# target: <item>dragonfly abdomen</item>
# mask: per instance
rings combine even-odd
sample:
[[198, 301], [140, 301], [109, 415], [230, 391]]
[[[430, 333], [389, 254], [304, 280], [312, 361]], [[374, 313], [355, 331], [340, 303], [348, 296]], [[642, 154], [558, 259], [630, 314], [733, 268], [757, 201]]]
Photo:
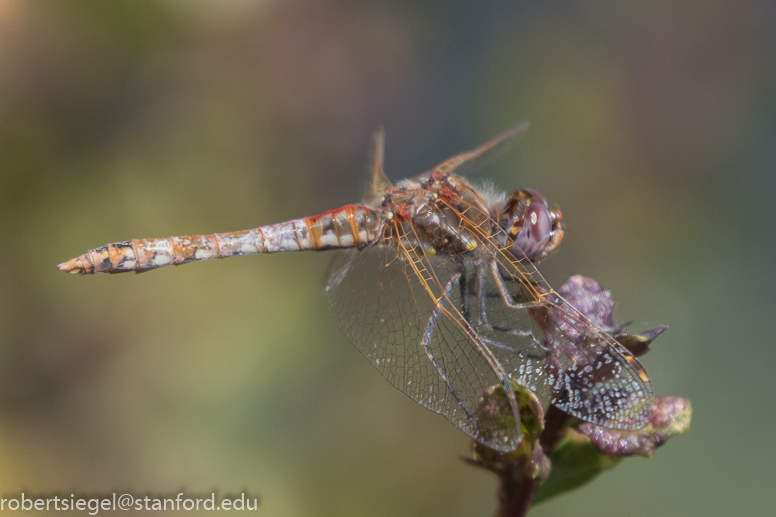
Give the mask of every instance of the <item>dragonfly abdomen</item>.
[[359, 247], [375, 239], [379, 219], [373, 211], [365, 207], [356, 205], [348, 205], [316, 216], [293, 220], [243, 231], [205, 235], [179, 236], [157, 239], [137, 239], [109, 244], [89, 251], [78, 257], [58, 265], [60, 270], [74, 274], [117, 273], [132, 271], [141, 272], [169, 265], [178, 265], [195, 261], [249, 254]]

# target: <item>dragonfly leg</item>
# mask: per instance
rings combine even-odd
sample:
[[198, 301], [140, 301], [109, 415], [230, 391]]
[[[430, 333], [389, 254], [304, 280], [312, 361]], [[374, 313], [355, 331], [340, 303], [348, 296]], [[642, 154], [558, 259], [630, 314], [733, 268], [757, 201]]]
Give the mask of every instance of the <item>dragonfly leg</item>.
[[[479, 318], [478, 323], [488, 329], [523, 337], [530, 337], [535, 341], [537, 340], [531, 331], [507, 328], [491, 325], [487, 316], [486, 303], [488, 296], [486, 290], [486, 277], [481, 268], [478, 271], [478, 290], [477, 294], [479, 311]], [[523, 308], [523, 306], [512, 303], [512, 305], [506, 304], [513, 308]], [[503, 289], [506, 293], [506, 285]], [[502, 291], [501, 286], [498, 290]]]
[[[532, 331], [501, 327], [490, 324], [487, 317], [486, 302], [488, 296], [485, 289], [486, 283], [486, 277], [480, 269], [478, 275], [478, 289], [477, 293], [480, 317], [478, 323], [487, 329], [493, 331], [501, 332], [516, 336], [529, 338], [538, 346], [542, 345], [537, 339]], [[545, 355], [544, 353], [536, 354], [531, 353], [526, 350], [516, 348], [486, 337], [478, 333], [478, 337], [491, 347], [514, 353], [526, 358], [543, 359]]]
[[[515, 335], [528, 337], [529, 336], [533, 337], [532, 332], [513, 329], [508, 329], [494, 326], [489, 323], [487, 317], [485, 300], [487, 295], [485, 294], [485, 277], [481, 274], [481, 270], [478, 270], [478, 286], [477, 293], [479, 312], [478, 324], [490, 330], [505, 332]], [[471, 331], [475, 333], [470, 314], [469, 293], [468, 281], [466, 271], [462, 270], [460, 273], [460, 281], [461, 309], [463, 317], [469, 325]], [[501, 348], [511, 348], [504, 345], [497, 345]]]
[[503, 301], [508, 307], [516, 309], [537, 308], [545, 307], [547, 305], [540, 301], [535, 301], [516, 303], [509, 293], [504, 280], [498, 270], [497, 262], [493, 261], [489, 263], [489, 264], [493, 278], [498, 288], [501, 297]]
[[[485, 343], [492, 347], [504, 350], [534, 358], [541, 359], [544, 355], [536, 355], [528, 354], [516, 348], [486, 337], [475, 331], [471, 321], [469, 303], [468, 297], [469, 293], [466, 271], [461, 271], [460, 285], [462, 301], [462, 313], [472, 332]], [[488, 321], [485, 306], [485, 277], [479, 270], [478, 275], [478, 285], [477, 294], [480, 316], [478, 324], [490, 330], [503, 332], [523, 337], [528, 337], [532, 338], [534, 342], [538, 343], [532, 332], [515, 329], [509, 329], [491, 325]]]
[[464, 269], [460, 274], [459, 287], [460, 285], [461, 307], [462, 315], [467, 322], [471, 326], [470, 312], [469, 301], [469, 292], [467, 275]]
[[436, 306], [430, 317], [425, 330], [421, 339], [421, 344], [426, 355], [436, 369], [438, 374], [443, 381], [450, 392], [466, 414], [468, 418], [473, 420], [473, 415], [464, 404], [457, 392], [451, 384], [444, 371], [433, 356], [430, 349], [430, 342], [437, 325], [446, 300], [448, 303], [457, 282], [459, 282], [464, 275], [460, 272], [454, 274], [448, 282], [443, 293], [437, 301]]

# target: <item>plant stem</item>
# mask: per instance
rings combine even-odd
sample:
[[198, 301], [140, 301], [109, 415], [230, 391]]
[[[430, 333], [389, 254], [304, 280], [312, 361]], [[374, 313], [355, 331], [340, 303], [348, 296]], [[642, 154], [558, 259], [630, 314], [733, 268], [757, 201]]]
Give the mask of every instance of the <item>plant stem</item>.
[[498, 506], [495, 517], [524, 517], [532, 505], [534, 494], [541, 481], [528, 474], [531, 470], [524, 460], [517, 464], [509, 465], [494, 471], [498, 476], [500, 483], [498, 495]]

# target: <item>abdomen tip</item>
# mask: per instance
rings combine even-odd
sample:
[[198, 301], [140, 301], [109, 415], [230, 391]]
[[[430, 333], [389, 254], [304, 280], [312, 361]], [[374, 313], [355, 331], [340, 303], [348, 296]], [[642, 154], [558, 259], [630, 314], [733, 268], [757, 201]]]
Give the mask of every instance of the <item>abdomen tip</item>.
[[82, 257], [78, 257], [59, 264], [57, 266], [60, 271], [66, 272], [72, 274], [87, 274], [89, 271], [85, 268], [83, 264]]

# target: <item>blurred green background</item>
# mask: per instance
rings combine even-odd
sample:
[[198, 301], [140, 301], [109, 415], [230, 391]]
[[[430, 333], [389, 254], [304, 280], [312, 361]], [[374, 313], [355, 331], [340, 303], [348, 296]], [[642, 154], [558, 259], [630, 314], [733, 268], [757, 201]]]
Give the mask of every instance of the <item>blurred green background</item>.
[[533, 127], [510, 152], [482, 173], [506, 191], [532, 186], [563, 211], [568, 230], [563, 247], [541, 269], [554, 286], [576, 272], [592, 277], [614, 292], [620, 319], [638, 330], [666, 323], [670, 328], [644, 360], [658, 394], [689, 397], [695, 409], [690, 433], [668, 442], [651, 460], [630, 459], [586, 488], [538, 507], [532, 516], [633, 516], [770, 515], [776, 513], [774, 294], [776, 160], [776, 10], [772, 1], [590, 2], [343, 1], [145, 0], [59, 2], [0, 0], [0, 494], [99, 494], [116, 490], [144, 493], [242, 491], [260, 495], [262, 515], [297, 516], [492, 515], [497, 480], [462, 463], [470, 440], [441, 417], [424, 410], [392, 388], [343, 337], [330, 318], [321, 285], [330, 256], [313, 253], [232, 258], [134, 275], [75, 278], [58, 272], [54, 265], [105, 243], [135, 238], [238, 230], [317, 213], [362, 198], [371, 132], [381, 124], [387, 132], [386, 168], [391, 179], [401, 179], [482, 142], [522, 119]]

